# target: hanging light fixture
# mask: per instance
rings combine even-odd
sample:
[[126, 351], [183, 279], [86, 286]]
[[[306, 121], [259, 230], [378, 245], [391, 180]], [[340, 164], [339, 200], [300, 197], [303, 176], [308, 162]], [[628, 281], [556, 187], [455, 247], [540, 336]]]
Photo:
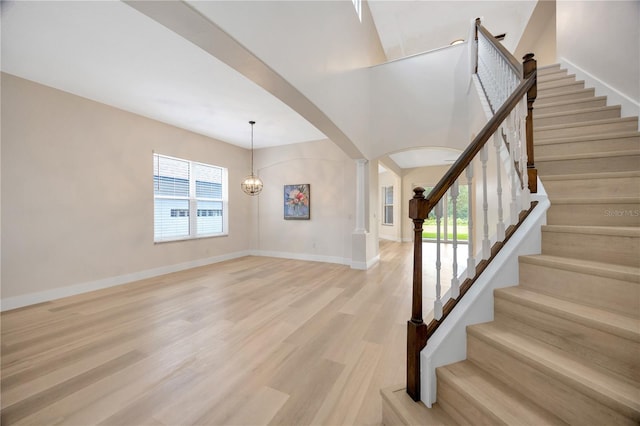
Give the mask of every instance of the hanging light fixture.
[[251, 174], [245, 178], [241, 184], [242, 190], [247, 194], [252, 196], [257, 195], [262, 191], [263, 187], [263, 182], [254, 174], [253, 161], [253, 128], [256, 121], [248, 121], [251, 126]]

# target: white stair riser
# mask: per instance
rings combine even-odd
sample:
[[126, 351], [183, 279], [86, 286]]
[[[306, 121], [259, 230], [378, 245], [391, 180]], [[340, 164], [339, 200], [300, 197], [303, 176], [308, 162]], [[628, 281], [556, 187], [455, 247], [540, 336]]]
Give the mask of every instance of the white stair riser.
[[551, 206], [547, 212], [547, 222], [556, 225], [584, 225], [607, 226], [640, 226], [640, 203], [623, 203], [619, 202], [599, 203], [567, 203], [565, 204], [555, 203], [551, 200]]
[[638, 255], [640, 251], [640, 238], [629, 236], [605, 235], [589, 233], [580, 233], [558, 232], [542, 229], [542, 254], [566, 257], [629, 266], [640, 267], [640, 259]]
[[577, 100], [589, 98], [595, 96], [595, 89], [584, 89], [572, 90], [570, 89], [564, 92], [554, 94], [550, 93], [539, 93], [534, 103], [534, 112], [535, 108], [540, 106], [559, 102], [563, 102], [573, 100]]
[[592, 98], [583, 101], [578, 101], [570, 103], [561, 103], [557, 104], [551, 103], [547, 105], [534, 103], [534, 108], [533, 112], [534, 120], [537, 116], [555, 113], [566, 112], [591, 108], [606, 106], [606, 98], [602, 97]]
[[565, 82], [554, 84], [550, 83], [542, 88], [538, 86], [538, 95], [542, 97], [565, 92], [584, 89], [584, 81], [575, 81], [573, 82]]
[[538, 404], [569, 423], [576, 424], [635, 424], [632, 420], [604, 405], [598, 401], [585, 395], [566, 383], [558, 377], [542, 374], [540, 370], [512, 356], [499, 347], [489, 344], [473, 335], [468, 334], [467, 348], [468, 358], [504, 383], [515, 386], [518, 391], [526, 395], [535, 395], [534, 399]]
[[614, 118], [620, 118], [620, 107], [608, 107], [605, 109], [601, 109], [594, 111], [573, 111], [569, 113], [556, 113], [549, 115], [534, 118], [535, 125], [542, 126], [549, 126], [565, 124], [578, 123]]
[[526, 289], [587, 305], [597, 307], [630, 316], [637, 317], [640, 313], [640, 283], [596, 275], [529, 263], [521, 261], [519, 265], [519, 285]]
[[553, 127], [539, 127], [534, 130], [534, 141], [541, 139], [545, 139], [564, 138], [595, 135], [598, 134], [617, 133], [637, 131], [637, 121], [629, 120], [616, 120], [612, 122], [598, 123], [588, 123], [581, 125], [573, 125]]
[[632, 153], [630, 151], [629, 155], [623, 156], [612, 156], [596, 158], [567, 159], [559, 160], [549, 160], [538, 158], [535, 162], [539, 175], [557, 175], [577, 173], [614, 172], [633, 171], [640, 170], [640, 153], [636, 152]]
[[534, 137], [534, 143], [535, 155], [538, 157], [545, 157], [555, 155], [566, 155], [578, 152], [586, 153], [631, 150], [640, 150], [640, 137], [636, 136], [613, 138], [608, 138], [604, 136], [601, 138], [603, 139], [554, 143], [536, 144]]
[[519, 334], [527, 335], [600, 366], [615, 373], [640, 380], [640, 343], [608, 333], [553, 315], [538, 310], [512, 301], [496, 297], [495, 302], [495, 320], [517, 330]]

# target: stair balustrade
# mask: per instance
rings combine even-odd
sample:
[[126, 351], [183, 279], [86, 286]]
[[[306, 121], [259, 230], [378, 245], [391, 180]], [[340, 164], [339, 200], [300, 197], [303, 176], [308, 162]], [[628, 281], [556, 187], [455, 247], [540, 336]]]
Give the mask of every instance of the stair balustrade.
[[[530, 193], [536, 191], [537, 174], [533, 160], [533, 105], [536, 95], [536, 62], [531, 54], [527, 54], [522, 65], [483, 27], [478, 19], [476, 23], [476, 73], [494, 115], [427, 196], [424, 188], [417, 187], [409, 204], [409, 216], [414, 222], [414, 259], [412, 299], [412, 315], [408, 323], [407, 346], [407, 393], [416, 401], [420, 400], [420, 353], [430, 337], [442, 323], [535, 205], [530, 200]], [[435, 216], [436, 235], [435, 284], [435, 297], [432, 320], [427, 324], [423, 319], [422, 252], [424, 222], [432, 211]], [[458, 274], [458, 215], [460, 184], [469, 187], [467, 206], [468, 212], [467, 239], [468, 249], [466, 273]], [[449, 287], [445, 292], [442, 281], [441, 230], [443, 217], [452, 217], [452, 277]], [[505, 193], [508, 194], [509, 210], [505, 215]], [[445, 204], [445, 194], [451, 202]], [[493, 150], [488, 142], [493, 139]]]

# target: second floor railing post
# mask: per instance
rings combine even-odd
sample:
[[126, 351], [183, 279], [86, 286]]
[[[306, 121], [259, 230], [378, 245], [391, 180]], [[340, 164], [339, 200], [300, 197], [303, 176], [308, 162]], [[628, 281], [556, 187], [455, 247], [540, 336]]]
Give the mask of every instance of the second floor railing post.
[[[537, 83], [536, 81], [527, 93], [527, 106], [526, 129], [527, 170], [529, 188], [531, 193], [537, 193], [537, 170], [535, 166], [533, 139], [533, 105], [537, 95]], [[523, 78], [527, 79], [531, 74], [536, 72], [537, 68], [537, 62], [534, 58], [534, 53], [528, 53], [523, 58]]]
[[423, 224], [428, 214], [427, 207], [427, 201], [424, 195], [425, 188], [420, 187], [414, 188], [414, 197], [410, 200], [409, 207], [409, 217], [413, 220], [414, 226], [414, 254], [413, 277], [412, 306], [412, 315], [407, 326], [407, 392], [415, 402], [420, 400], [420, 353], [426, 341], [427, 331], [427, 326], [423, 321], [422, 298], [422, 240]]

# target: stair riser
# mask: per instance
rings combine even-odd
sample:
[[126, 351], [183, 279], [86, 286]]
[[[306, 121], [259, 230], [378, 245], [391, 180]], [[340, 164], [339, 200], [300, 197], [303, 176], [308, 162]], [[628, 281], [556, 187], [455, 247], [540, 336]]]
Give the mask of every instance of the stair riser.
[[558, 297], [572, 301], [635, 317], [640, 314], [640, 283], [561, 269], [528, 263], [520, 261], [519, 266], [519, 285], [526, 289]]
[[547, 90], [559, 87], [562, 87], [576, 83], [575, 75], [568, 75], [564, 76], [559, 76], [551, 77], [544, 81], [538, 81], [537, 86], [538, 90]]
[[441, 407], [448, 414], [460, 425], [470, 424], [489, 425], [496, 424], [496, 420], [486, 415], [482, 407], [472, 403], [473, 399], [466, 399], [461, 392], [458, 392], [457, 388], [444, 379], [439, 374], [436, 368], [437, 380], [437, 395], [438, 403]]
[[637, 131], [638, 126], [637, 121], [629, 120], [616, 120], [615, 122], [603, 123], [591, 123], [584, 125], [574, 126], [570, 126], [562, 128], [534, 128], [534, 140], [565, 138], [572, 137], [598, 135], [603, 135], [609, 133], [616, 133]]
[[541, 179], [544, 185], [545, 190], [551, 199], [573, 198], [584, 197], [640, 197], [640, 176], [631, 176], [627, 177], [594, 179], [590, 178], [580, 179], [554, 180], [549, 180], [542, 176]]
[[554, 204], [552, 199], [551, 206], [547, 212], [547, 223], [555, 225], [583, 225], [606, 226], [640, 226], [640, 203], [617, 203], [613, 202], [605, 204], [599, 203], [588, 203]]
[[539, 79], [542, 75], [543, 76], [555, 73], [561, 71], [566, 73], [568, 71], [564, 70], [561, 70], [561, 65], [559, 64], [553, 64], [548, 66], [540, 67], [537, 70], [538, 77]]
[[538, 94], [542, 97], [565, 92], [584, 89], [584, 82], [582, 81], [572, 82], [563, 82], [558, 84], [554, 84], [550, 83], [541, 88], [542, 87], [538, 87]]
[[597, 98], [589, 99], [585, 101], [573, 103], [556, 105], [552, 104], [547, 106], [534, 103], [534, 108], [533, 112], [534, 120], [537, 116], [554, 113], [566, 112], [585, 109], [598, 107], [602, 107], [606, 106], [606, 98], [600, 97]]
[[507, 300], [496, 297], [495, 302], [495, 315], [494, 319], [514, 329], [519, 333], [547, 343], [567, 352], [614, 372], [636, 380], [640, 379], [640, 344], [578, 323], [574, 322]]
[[545, 73], [541, 73], [539, 69], [538, 72], [538, 83], [543, 83], [555, 80], [562, 77], [567, 77], [568, 75], [567, 70], [560, 70], [559, 68], [552, 71], [546, 71]]
[[567, 124], [587, 122], [589, 121], [613, 118], [620, 118], [620, 108], [608, 108], [603, 110], [584, 112], [577, 112], [565, 113], [560, 115], [546, 116], [539, 116], [538, 118], [534, 118], [534, 124], [538, 126], [547, 126]]
[[539, 107], [547, 104], [574, 100], [578, 100], [588, 98], [595, 96], [595, 89], [584, 89], [582, 90], [569, 90], [563, 93], [554, 94], [548, 93], [539, 93], [534, 103], [534, 112], [536, 107]]
[[614, 151], [635, 150], [640, 150], [640, 137], [605, 138], [604, 136], [602, 139], [594, 140], [546, 144], [535, 144], [534, 138], [535, 151], [535, 155], [539, 157], [544, 157], [554, 155], [566, 155], [578, 152], [586, 153]]
[[540, 159], [536, 160], [536, 166], [540, 175], [553, 175], [579, 173], [613, 172], [634, 171], [640, 170], [640, 154], [636, 153], [624, 156], [578, 159], [556, 160], [548, 160]]
[[604, 405], [598, 401], [583, 394], [558, 377], [542, 374], [540, 370], [510, 355], [504, 348], [490, 344], [468, 333], [467, 351], [469, 359], [506, 384], [515, 385], [517, 390], [526, 395], [531, 395], [538, 404], [570, 424], [606, 424], [633, 425], [634, 421]]
[[623, 236], [558, 232], [542, 229], [542, 254], [622, 265], [640, 267], [640, 260], [637, 255], [640, 251], [640, 238], [627, 236]]

